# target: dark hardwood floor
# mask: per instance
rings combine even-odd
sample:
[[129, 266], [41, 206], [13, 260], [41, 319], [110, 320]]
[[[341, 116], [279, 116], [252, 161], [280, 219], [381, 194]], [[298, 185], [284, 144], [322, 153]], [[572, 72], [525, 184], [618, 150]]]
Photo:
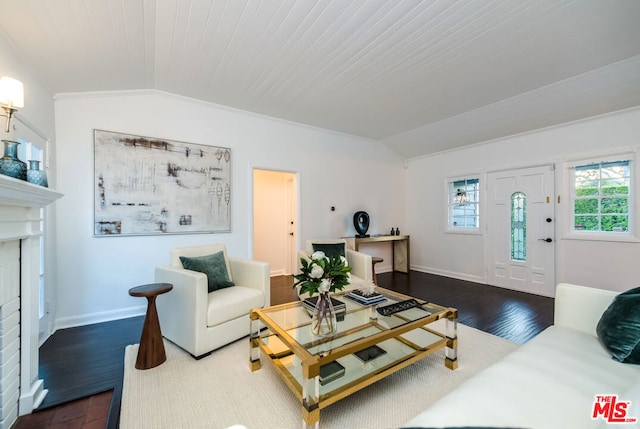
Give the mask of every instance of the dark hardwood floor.
[[123, 353], [126, 345], [139, 343], [144, 317], [131, 318], [60, 330], [50, 337], [40, 348], [40, 358], [39, 375], [45, 382], [45, 388], [50, 389], [40, 408], [47, 408], [67, 401], [71, 398], [80, 398], [88, 392], [95, 393], [111, 390], [121, 382], [124, 369]]
[[379, 286], [445, 306], [458, 308], [459, 323], [464, 324], [520, 344], [524, 343], [553, 323], [554, 299], [517, 291], [418, 272], [411, 272], [411, 275], [395, 272], [381, 274], [377, 276]]
[[[138, 343], [143, 321], [143, 316], [60, 330], [50, 337], [40, 349], [40, 376], [49, 392], [43, 403], [35, 413], [20, 418], [13, 429], [66, 427], [89, 428], [103, 427], [118, 428], [124, 368], [124, 350], [127, 345]], [[524, 343], [553, 323], [553, 299], [414, 271], [409, 274], [387, 273], [378, 274], [377, 279], [380, 286], [442, 305], [459, 309], [459, 322], [518, 343]], [[296, 300], [296, 295], [292, 288], [293, 280], [292, 275], [271, 278], [271, 301], [273, 305]], [[96, 416], [100, 403], [107, 417]]]
[[[96, 424], [102, 424], [101, 428], [118, 428], [124, 369], [124, 351], [127, 345], [139, 343], [144, 316], [131, 318], [65, 329], [57, 331], [39, 348], [39, 377], [44, 380], [44, 385], [48, 393], [37, 411], [30, 415], [19, 418], [14, 429], [63, 427], [70, 428], [97, 428]], [[91, 407], [92, 403], [86, 397], [102, 399]], [[99, 414], [104, 416], [104, 421], [95, 417]]]

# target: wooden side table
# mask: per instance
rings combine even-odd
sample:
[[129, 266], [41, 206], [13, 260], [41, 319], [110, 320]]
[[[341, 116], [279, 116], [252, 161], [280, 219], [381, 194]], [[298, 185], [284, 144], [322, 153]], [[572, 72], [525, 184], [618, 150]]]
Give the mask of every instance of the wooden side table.
[[168, 283], [153, 283], [139, 286], [129, 289], [129, 295], [136, 297], [146, 297], [148, 302], [146, 314], [140, 340], [140, 343], [135, 366], [136, 369], [144, 370], [156, 367], [166, 361], [166, 356], [156, 306], [156, 297], [161, 294], [168, 292], [173, 289], [173, 285]]

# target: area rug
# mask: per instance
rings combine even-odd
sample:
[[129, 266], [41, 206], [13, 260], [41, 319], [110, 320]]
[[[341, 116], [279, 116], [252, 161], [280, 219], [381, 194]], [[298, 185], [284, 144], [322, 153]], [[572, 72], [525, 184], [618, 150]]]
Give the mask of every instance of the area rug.
[[[224, 428], [240, 423], [250, 429], [276, 429], [301, 427], [301, 405], [267, 360], [263, 357], [261, 370], [252, 373], [249, 368], [249, 340], [245, 338], [215, 351], [209, 356], [197, 361], [172, 343], [165, 341], [167, 361], [158, 367], [143, 371], [134, 369], [138, 345], [127, 346], [125, 353], [125, 370], [122, 399], [120, 427], [124, 429], [158, 428], [205, 428], [209, 429]], [[352, 395], [322, 410], [320, 414], [320, 427], [324, 429], [367, 428], [397, 428], [476, 373], [518, 348], [517, 344], [466, 326], [458, 324], [458, 347], [459, 369], [452, 371], [444, 366], [444, 350], [439, 351]]]

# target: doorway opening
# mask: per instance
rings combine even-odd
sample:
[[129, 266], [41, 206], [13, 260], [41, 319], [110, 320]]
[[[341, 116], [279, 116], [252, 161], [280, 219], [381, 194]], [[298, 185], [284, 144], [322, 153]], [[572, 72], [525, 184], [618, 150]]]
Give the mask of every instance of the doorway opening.
[[297, 175], [291, 172], [257, 169], [253, 170], [253, 205], [254, 209], [253, 220], [253, 259], [270, 263], [270, 276], [292, 275], [296, 270], [297, 228]]

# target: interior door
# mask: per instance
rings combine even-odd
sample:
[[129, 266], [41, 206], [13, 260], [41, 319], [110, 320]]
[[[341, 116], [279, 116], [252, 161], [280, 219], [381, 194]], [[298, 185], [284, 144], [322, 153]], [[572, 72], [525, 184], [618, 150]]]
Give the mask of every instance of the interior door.
[[555, 275], [554, 264], [555, 258], [554, 219], [554, 166], [543, 166], [521, 169], [488, 173], [487, 178], [487, 226], [486, 230], [487, 256], [487, 276], [489, 284], [515, 290], [547, 296], [555, 296]]

